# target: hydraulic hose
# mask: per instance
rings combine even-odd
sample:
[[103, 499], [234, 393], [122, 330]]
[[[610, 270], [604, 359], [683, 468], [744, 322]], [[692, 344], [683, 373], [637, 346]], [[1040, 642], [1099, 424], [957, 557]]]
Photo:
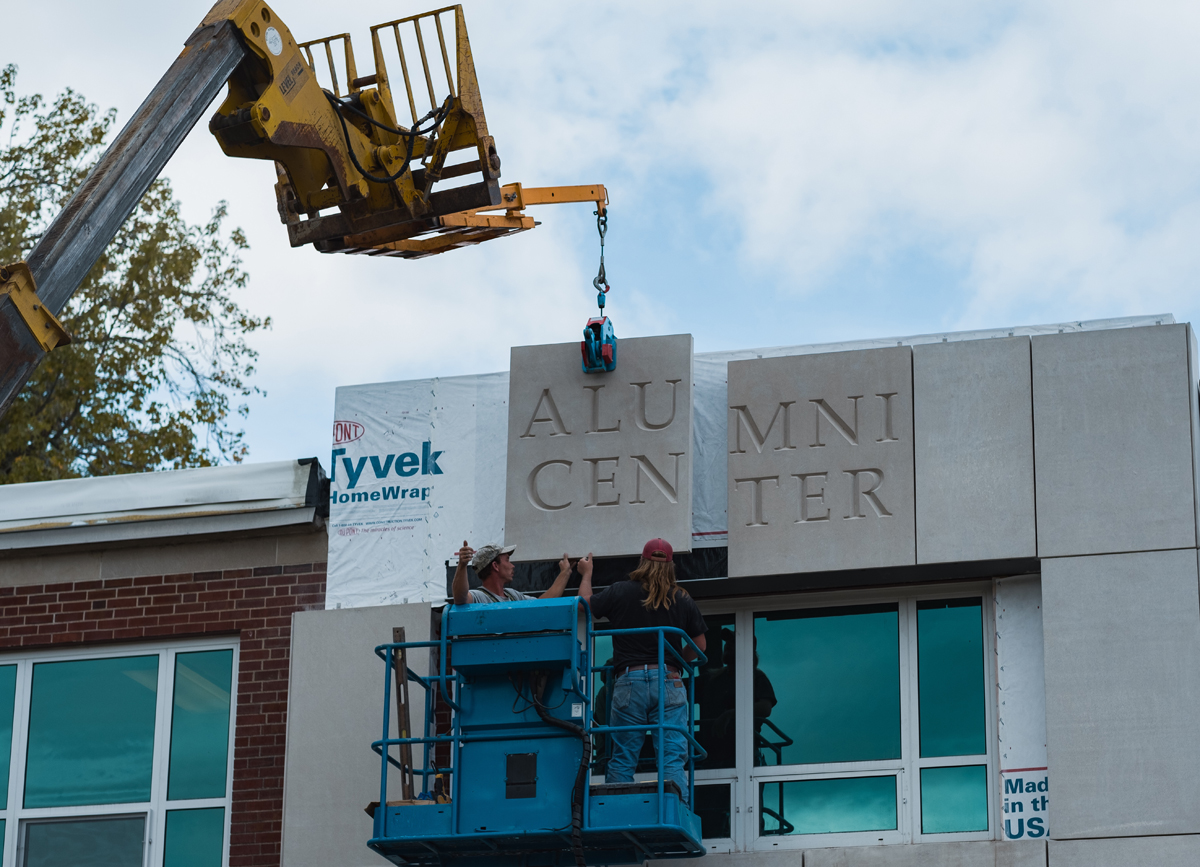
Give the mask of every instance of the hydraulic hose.
[[591, 760], [591, 740], [583, 727], [551, 716], [540, 699], [548, 679], [548, 673], [543, 671], [536, 674], [535, 681], [531, 686], [531, 692], [535, 709], [540, 718], [547, 724], [566, 730], [578, 736], [582, 743], [582, 755], [572, 795], [572, 827], [571, 831], [572, 851], [575, 859], [576, 867], [585, 867], [586, 863], [584, 855], [582, 836], [583, 812], [584, 801], [588, 790], [588, 777]]

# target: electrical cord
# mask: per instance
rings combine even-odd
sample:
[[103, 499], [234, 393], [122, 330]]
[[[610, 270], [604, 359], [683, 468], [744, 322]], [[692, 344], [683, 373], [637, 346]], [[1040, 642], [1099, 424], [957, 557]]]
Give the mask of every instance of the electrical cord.
[[591, 740], [583, 727], [551, 716], [540, 698], [548, 679], [548, 672], [542, 671], [537, 673], [536, 683], [531, 690], [534, 706], [539, 716], [545, 723], [568, 731], [578, 736], [582, 744], [582, 756], [572, 795], [572, 812], [571, 833], [572, 851], [577, 867], [586, 867], [582, 838], [582, 820], [584, 799], [588, 789], [588, 773], [591, 761]]
[[[507, 676], [517, 693], [518, 698], [514, 700], [511, 709], [514, 714], [519, 714], [535, 707], [535, 702], [526, 697], [523, 692], [525, 684], [524, 674], [516, 675], [511, 673]], [[544, 706], [546, 710], [551, 711], [556, 710], [564, 706], [569, 696], [565, 691], [563, 697], [557, 705], [551, 706]], [[526, 701], [526, 706], [519, 709], [517, 707], [518, 699]]]
[[[570, 732], [580, 738], [582, 745], [582, 755], [572, 795], [571, 841], [576, 867], [586, 867], [582, 838], [582, 827], [583, 805], [587, 792], [592, 749], [591, 740], [582, 726], [551, 716], [549, 711], [562, 706], [567, 698], [551, 709], [542, 703], [541, 698], [549, 678], [549, 672], [541, 671], [535, 673], [533, 682], [528, 684], [524, 673], [510, 673], [508, 677], [516, 692], [512, 707], [513, 714], [522, 713], [532, 706], [543, 722]], [[527, 706], [517, 710], [517, 703], [523, 699]], [[526, 685], [530, 686], [530, 697], [526, 698], [524, 691]]]
[[[523, 690], [524, 688], [524, 675], [509, 672], [508, 678], [516, 693], [511, 709], [514, 715], [521, 714], [534, 707], [534, 703], [525, 697]], [[525, 707], [517, 708], [518, 701], [526, 701]]]

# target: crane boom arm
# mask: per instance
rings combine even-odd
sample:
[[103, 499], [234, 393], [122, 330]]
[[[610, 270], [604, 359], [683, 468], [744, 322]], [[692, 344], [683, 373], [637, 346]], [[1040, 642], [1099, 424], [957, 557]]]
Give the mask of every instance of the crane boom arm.
[[[56, 318], [189, 131], [212, 102], [247, 52], [231, 22], [221, 21], [199, 27], [188, 40], [183, 51], [165, 73], [28, 256], [27, 267], [35, 289], [21, 284], [19, 269], [5, 268], [0, 275], [0, 292], [13, 286], [6, 299], [0, 294], [0, 413], [1, 417], [49, 350], [36, 335], [51, 331], [44, 319], [26, 320], [35, 305]], [[33, 291], [32, 304], [19, 304], [15, 295]]]
[[[526, 205], [593, 200], [602, 214], [608, 198], [603, 186], [523, 189], [519, 184], [500, 187], [500, 159], [488, 130], [462, 8], [457, 4], [371, 27], [374, 73], [359, 77], [348, 33], [298, 44], [264, 0], [217, 0], [179, 55], [38, 242], [26, 261], [0, 267], [0, 418], [48, 351], [72, 340], [57, 317], [197, 120], [226, 84], [228, 93], [207, 126], [226, 155], [271, 161], [276, 169], [276, 200], [292, 246], [312, 245], [319, 251], [418, 258], [531, 229], [537, 223], [523, 213]], [[332, 90], [321, 87], [317, 69], [321, 55], [328, 59]], [[406, 61], [403, 40], [415, 39], [422, 65]], [[345, 64], [340, 79], [331, 47], [340, 41]], [[403, 123], [393, 97], [393, 86], [408, 112]], [[400, 60], [387, 69], [391, 38]], [[464, 151], [467, 160], [449, 164], [450, 154]], [[442, 183], [474, 175], [472, 182]]]
[[[0, 416], [4, 413], [48, 350], [71, 340], [56, 318], [181, 142], [225, 85], [229, 91], [208, 128], [227, 155], [274, 162], [281, 212], [293, 246], [312, 244], [329, 253], [344, 248], [344, 236], [368, 231], [386, 239], [407, 238], [434, 229], [440, 216], [499, 203], [500, 160], [487, 129], [461, 6], [452, 6], [378, 26], [372, 33], [378, 70], [371, 76], [348, 78], [349, 92], [341, 92], [334, 69], [332, 93], [319, 84], [309, 43], [299, 44], [264, 0], [218, 0], [185, 44], [183, 50], [36, 245], [26, 261], [0, 268]], [[435, 34], [446, 72], [446, 85], [433, 81], [428, 63], [423, 64], [431, 108], [422, 118], [410, 91], [411, 127], [400, 123], [388, 88], [379, 32], [412, 28], [420, 40], [423, 26]], [[478, 181], [444, 190], [437, 187], [445, 178], [476, 174]], [[448, 155], [467, 149], [474, 160], [447, 167]], [[411, 75], [402, 53], [399, 68], [407, 85]], [[349, 37], [345, 34], [347, 66], [354, 69]]]

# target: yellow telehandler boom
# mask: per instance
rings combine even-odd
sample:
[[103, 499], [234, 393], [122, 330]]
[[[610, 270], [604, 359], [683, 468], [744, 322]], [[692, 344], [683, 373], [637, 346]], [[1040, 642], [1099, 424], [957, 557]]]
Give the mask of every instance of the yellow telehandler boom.
[[[532, 188], [500, 184], [501, 159], [487, 126], [462, 8], [456, 5], [377, 25], [370, 30], [374, 73], [359, 76], [349, 33], [298, 43], [268, 4], [259, 0], [219, 0], [188, 39], [183, 50], [25, 260], [0, 267], [0, 417], [47, 352], [71, 339], [56, 317], [175, 150], [224, 85], [229, 91], [208, 127], [226, 155], [274, 161], [278, 209], [293, 248], [311, 244], [319, 251], [420, 258], [532, 228], [537, 224], [523, 212], [526, 206], [558, 202], [595, 202], [598, 214], [604, 214], [608, 196], [603, 186]], [[324, 72], [332, 87], [322, 87], [318, 72]]]

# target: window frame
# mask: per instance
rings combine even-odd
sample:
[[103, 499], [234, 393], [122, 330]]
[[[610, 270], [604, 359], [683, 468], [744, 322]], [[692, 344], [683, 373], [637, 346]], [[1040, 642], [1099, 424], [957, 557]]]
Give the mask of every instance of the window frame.
[[[753, 731], [753, 641], [755, 612], [898, 603], [901, 706], [901, 757], [895, 760], [754, 767], [752, 738], [738, 737], [735, 769], [696, 771], [696, 782], [730, 782], [732, 791], [731, 839], [702, 841], [709, 852], [758, 852], [943, 841], [956, 842], [1001, 839], [995, 684], [994, 609], [994, 581], [845, 591], [802, 593], [699, 602], [704, 615], [734, 614], [737, 658], [736, 721], [738, 733]], [[917, 602], [955, 598], [980, 598], [985, 702], [985, 755], [921, 758], [918, 727]], [[895, 774], [897, 791], [897, 830], [778, 836], [759, 834], [760, 783]], [[920, 777], [921, 768], [984, 765], [986, 769], [988, 830], [984, 831], [923, 834], [921, 827]]]
[[[41, 648], [0, 654], [0, 665], [17, 664], [7, 808], [0, 815], [6, 821], [1, 864], [11, 867], [21, 864], [17, 856], [22, 853], [27, 824], [56, 819], [146, 816], [146, 833], [143, 845], [143, 867], [162, 867], [167, 811], [220, 807], [224, 808], [222, 864], [229, 864], [231, 815], [240, 658], [240, 640], [235, 634], [158, 642], [91, 645], [68, 648]], [[31, 808], [23, 808], [33, 665], [40, 663], [63, 662], [155, 655], [159, 656], [150, 801], [130, 803]], [[167, 794], [176, 658], [180, 654], [214, 650], [232, 650], [226, 784], [224, 797], [167, 801]]]

